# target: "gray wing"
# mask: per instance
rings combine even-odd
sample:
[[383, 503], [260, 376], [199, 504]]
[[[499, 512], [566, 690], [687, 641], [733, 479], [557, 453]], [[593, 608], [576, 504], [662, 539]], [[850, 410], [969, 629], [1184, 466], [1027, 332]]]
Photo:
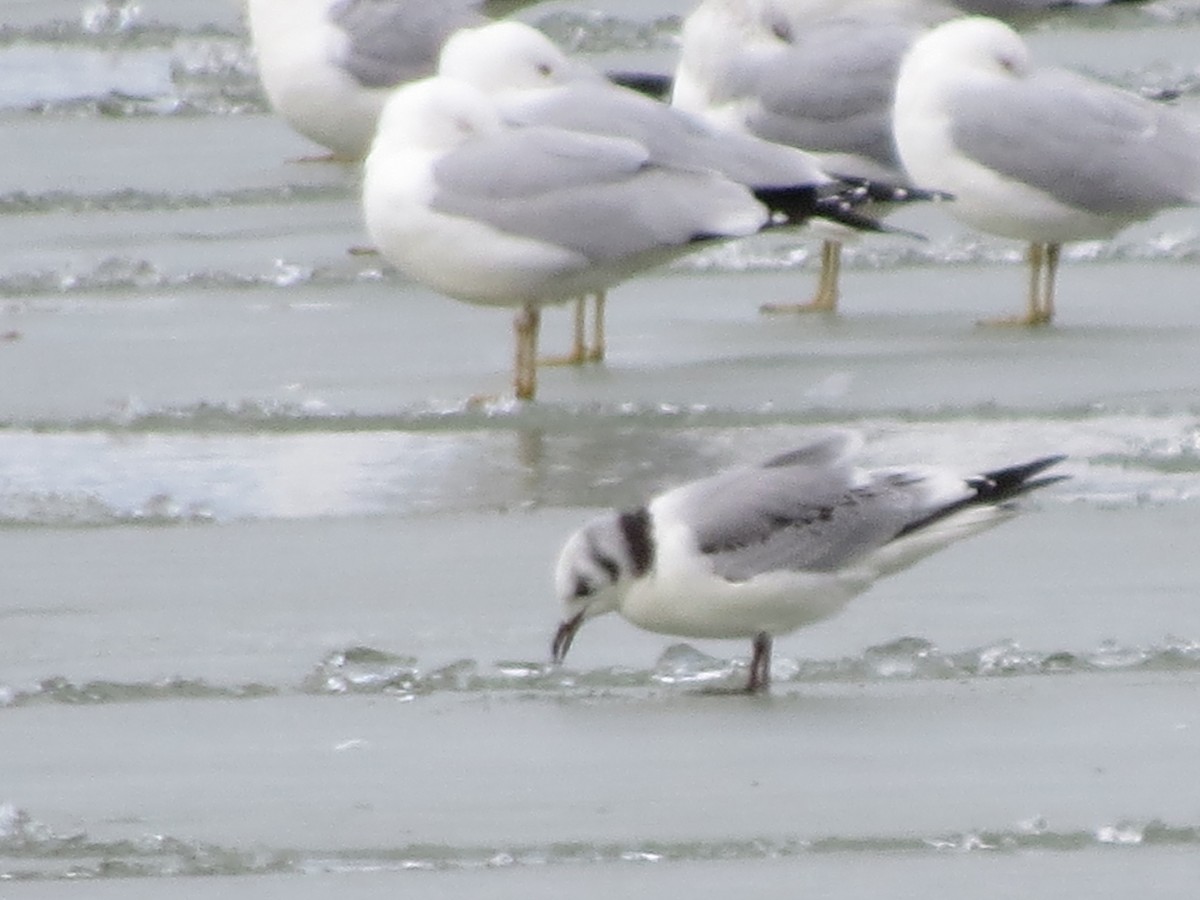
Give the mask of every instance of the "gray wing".
[[623, 137], [634, 140], [646, 148], [651, 162], [669, 167], [719, 173], [739, 183], [757, 186], [788, 186], [823, 183], [829, 180], [810, 157], [793, 149], [780, 146], [746, 135], [717, 130], [696, 116], [634, 92], [599, 81], [577, 81], [551, 89], [528, 92], [501, 104], [505, 119], [517, 125], [548, 125], [587, 133]]
[[832, 19], [808, 26], [793, 39], [790, 49], [758, 64], [754, 93], [756, 102], [747, 115], [746, 126], [760, 138], [816, 152], [858, 156], [898, 174], [901, 170], [892, 136], [890, 117], [897, 71], [904, 52], [921, 28], [897, 20]]
[[1200, 126], [1168, 107], [1060, 70], [1044, 70], [1024, 79], [982, 89], [961, 88], [951, 99], [954, 142], [965, 155], [1004, 175], [1031, 185], [1072, 206], [1094, 213], [1147, 217], [1164, 208], [1200, 201]]
[[392, 87], [434, 73], [442, 44], [456, 29], [481, 24], [487, 21], [478, 11], [483, 0], [338, 0], [328, 11], [329, 20], [345, 34], [346, 41], [335, 62], [365, 87], [380, 88]]
[[511, 234], [532, 238], [573, 250], [593, 262], [605, 262], [686, 245], [692, 240], [719, 235], [722, 221], [731, 208], [756, 206], [743, 187], [702, 173], [681, 172], [648, 165], [645, 150], [632, 141], [530, 126], [510, 131], [491, 139], [467, 144], [434, 164], [436, 192], [431, 206], [437, 211], [475, 219]]
[[804, 448], [758, 468], [738, 470], [686, 486], [679, 500], [681, 513], [692, 527], [698, 548], [710, 561], [715, 573], [731, 581], [744, 581], [762, 573], [777, 570], [832, 572], [870, 553], [897, 537], [906, 525], [929, 514], [920, 504], [922, 472], [897, 470], [866, 473], [854, 469], [849, 458], [814, 457]]

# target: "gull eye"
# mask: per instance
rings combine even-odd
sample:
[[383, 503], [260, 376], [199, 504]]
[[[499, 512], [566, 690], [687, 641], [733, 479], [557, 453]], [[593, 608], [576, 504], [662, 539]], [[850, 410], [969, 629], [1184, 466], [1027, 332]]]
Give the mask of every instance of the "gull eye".
[[584, 577], [577, 577], [574, 584], [572, 595], [573, 599], [580, 599], [591, 595], [593, 591], [592, 585]]
[[538, 73], [543, 77], [550, 77], [553, 73], [553, 67], [546, 63], [542, 63], [537, 66]]

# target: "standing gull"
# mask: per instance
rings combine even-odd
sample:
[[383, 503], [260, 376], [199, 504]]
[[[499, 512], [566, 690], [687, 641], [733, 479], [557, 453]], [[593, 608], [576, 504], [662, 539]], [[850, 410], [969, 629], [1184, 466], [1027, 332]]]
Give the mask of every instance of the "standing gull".
[[481, 11], [485, 0], [249, 0], [249, 23], [262, 83], [271, 105], [295, 130], [328, 149], [336, 159], [359, 160], [367, 153], [380, 111], [393, 87], [432, 74], [443, 42], [454, 30], [487, 22]]
[[[797, 149], [716, 128], [700, 118], [609, 82], [592, 68], [567, 58], [545, 35], [521, 23], [508, 21], [458, 31], [444, 44], [438, 73], [469, 82], [492, 96], [505, 123], [517, 126], [548, 126], [637, 141], [648, 151], [648, 163], [719, 174], [739, 183], [761, 187], [816, 183], [827, 179], [812, 156]], [[907, 200], [930, 199], [928, 193], [907, 189], [893, 190], [888, 184], [847, 185], [846, 195], [858, 202], [865, 192]], [[577, 310], [575, 348], [569, 361], [603, 358], [602, 338], [589, 348], [583, 346], [581, 310]], [[602, 306], [597, 303], [597, 334], [602, 334]]]
[[772, 639], [833, 615], [880, 577], [903, 570], [933, 552], [1010, 518], [1013, 498], [1066, 477], [1039, 474], [1064, 459], [1059, 455], [968, 477], [925, 466], [862, 470], [852, 464], [862, 441], [853, 433], [834, 432], [756, 467], [733, 470], [661, 493], [640, 509], [598, 517], [569, 538], [558, 560], [554, 582], [566, 612], [552, 643], [553, 661], [562, 663], [579, 628], [589, 619], [614, 610], [642, 629], [690, 638], [752, 639], [753, 648], [747, 692], [759, 692], [769, 687]]
[[1169, 107], [1060, 69], [1035, 67], [1024, 41], [1006, 25], [993, 19], [974, 17], [943, 24], [916, 42], [902, 63], [896, 93], [893, 128], [905, 167], [915, 179], [935, 177], [957, 197], [949, 212], [961, 221], [981, 231], [1029, 242], [1030, 279], [1026, 314], [997, 322], [1043, 326], [1053, 320], [1055, 277], [1062, 243], [1110, 238], [1125, 227], [1172, 207], [1200, 203], [1200, 125]]
[[[702, 116], [716, 125], [808, 150], [828, 173], [904, 184], [906, 176], [897, 158], [892, 137], [890, 115], [896, 71], [907, 47], [929, 25], [957, 14], [952, 6], [927, 0], [704, 0], [685, 21], [672, 103]], [[820, 226], [823, 241], [818, 289], [809, 303], [765, 306], [764, 311], [836, 311], [842, 244], [852, 232]], [[870, 209], [873, 215], [885, 214], [887, 206]], [[929, 187], [944, 187], [937, 178], [927, 183]]]
[[541, 307], [605, 289], [635, 273], [717, 240], [748, 236], [772, 225], [800, 223], [811, 215], [856, 216], [838, 196], [824, 197], [827, 178], [758, 190], [711, 172], [657, 164], [641, 142], [541, 126], [513, 127], [504, 124], [493, 101], [471, 84], [437, 76], [399, 88], [385, 107], [364, 171], [363, 206], [368, 233], [384, 257], [409, 276], [452, 297], [474, 304], [517, 307], [514, 389], [518, 399], [532, 399], [536, 390], [536, 349]]

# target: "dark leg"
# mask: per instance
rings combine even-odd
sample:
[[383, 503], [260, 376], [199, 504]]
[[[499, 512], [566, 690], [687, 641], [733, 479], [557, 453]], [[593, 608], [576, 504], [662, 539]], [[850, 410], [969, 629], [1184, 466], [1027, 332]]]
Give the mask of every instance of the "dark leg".
[[765, 692], [769, 689], [772, 643], [771, 635], [761, 631], [753, 640], [753, 654], [751, 659], [749, 680], [746, 689], [746, 693], [756, 693]]
[[605, 320], [606, 302], [606, 292], [600, 291], [594, 295], [593, 340], [587, 355], [588, 362], [600, 362], [604, 360], [606, 351]]
[[1055, 290], [1056, 278], [1060, 255], [1061, 245], [1056, 243], [1046, 244], [1044, 261], [1045, 273], [1045, 278], [1038, 324], [1049, 324], [1053, 319], [1055, 311]]

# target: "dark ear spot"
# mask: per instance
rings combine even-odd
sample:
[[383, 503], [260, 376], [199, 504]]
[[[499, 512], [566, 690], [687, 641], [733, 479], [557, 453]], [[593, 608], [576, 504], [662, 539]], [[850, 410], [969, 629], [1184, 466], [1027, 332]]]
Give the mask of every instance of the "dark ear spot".
[[595, 555], [595, 562], [605, 573], [611, 580], [616, 581], [620, 573], [620, 570], [617, 562], [609, 556], [602, 554]]

